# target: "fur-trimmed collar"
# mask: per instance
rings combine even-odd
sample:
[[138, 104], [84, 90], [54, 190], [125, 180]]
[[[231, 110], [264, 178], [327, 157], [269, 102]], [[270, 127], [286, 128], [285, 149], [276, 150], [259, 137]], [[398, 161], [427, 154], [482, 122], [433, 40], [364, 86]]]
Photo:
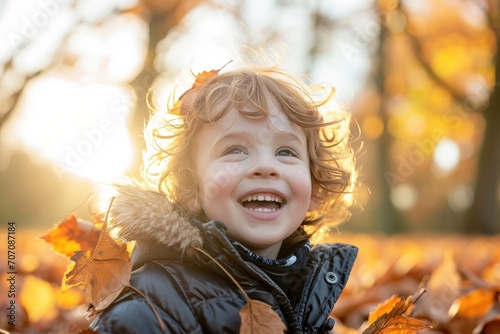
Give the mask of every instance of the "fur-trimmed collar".
[[112, 236], [118, 240], [127, 242], [134, 241], [141, 243], [153, 243], [168, 247], [175, 247], [181, 254], [193, 247], [202, 247], [203, 243], [201, 232], [187, 215], [183, 213], [182, 209], [168, 200], [165, 195], [156, 191], [147, 190], [137, 185], [129, 184], [119, 184], [105, 190], [107, 200], [101, 201], [99, 207], [104, 214], [109, 208], [108, 223]]

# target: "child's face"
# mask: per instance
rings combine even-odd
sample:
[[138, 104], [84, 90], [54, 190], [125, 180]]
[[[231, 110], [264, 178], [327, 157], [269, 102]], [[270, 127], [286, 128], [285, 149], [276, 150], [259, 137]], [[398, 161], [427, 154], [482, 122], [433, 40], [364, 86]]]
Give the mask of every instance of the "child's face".
[[272, 103], [270, 103], [269, 118], [250, 119], [233, 109], [216, 122], [203, 125], [199, 133], [196, 150], [196, 167], [199, 180], [199, 196], [202, 208], [209, 219], [222, 221], [228, 227], [228, 235], [262, 256], [276, 258], [283, 240], [294, 232], [302, 223], [311, 205], [311, 182], [306, 138], [301, 128], [290, 121], [286, 115]]

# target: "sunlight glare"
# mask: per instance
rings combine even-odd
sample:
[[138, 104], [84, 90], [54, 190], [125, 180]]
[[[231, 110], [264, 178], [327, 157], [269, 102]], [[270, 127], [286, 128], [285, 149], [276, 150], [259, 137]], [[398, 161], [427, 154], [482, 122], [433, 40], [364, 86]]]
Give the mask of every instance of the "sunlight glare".
[[451, 189], [448, 193], [448, 203], [450, 207], [453, 211], [459, 212], [464, 211], [470, 207], [473, 201], [474, 197], [474, 191], [470, 186], [466, 185], [458, 185]]
[[391, 200], [396, 208], [400, 210], [406, 210], [410, 209], [415, 206], [418, 199], [418, 193], [416, 189], [413, 185], [406, 184], [402, 184], [397, 186], [392, 189], [391, 194]]
[[240, 24], [231, 15], [221, 10], [214, 10], [210, 5], [199, 5], [187, 14], [182, 23], [183, 34], [180, 34], [178, 29], [173, 29], [158, 45], [158, 53], [155, 65], [159, 71], [168, 71], [174, 73], [179, 73], [188, 68], [196, 73], [202, 71], [220, 67], [230, 60], [238, 60], [238, 54], [234, 46], [240, 44], [242, 32]]
[[8, 148], [22, 150], [52, 163], [58, 173], [68, 173], [98, 182], [108, 182], [118, 177], [130, 166], [133, 155], [132, 143], [127, 128], [127, 117], [133, 107], [132, 94], [129, 89], [115, 85], [93, 84], [83, 84], [69, 79], [60, 74], [44, 74], [28, 83], [13, 116], [5, 126], [1, 139]]
[[458, 163], [460, 159], [460, 150], [458, 146], [455, 141], [448, 139], [442, 139], [437, 145], [434, 152], [434, 161], [435, 165], [440, 171], [445, 172], [450, 172], [457, 167]]

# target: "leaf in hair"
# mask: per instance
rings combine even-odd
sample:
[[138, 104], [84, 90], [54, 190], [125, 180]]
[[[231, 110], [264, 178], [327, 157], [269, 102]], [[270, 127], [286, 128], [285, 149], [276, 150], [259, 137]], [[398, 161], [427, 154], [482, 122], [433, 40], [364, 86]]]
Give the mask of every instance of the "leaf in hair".
[[221, 67], [222, 68], [207, 71], [203, 71], [195, 75], [195, 80], [192, 86], [181, 95], [175, 103], [173, 108], [170, 111], [171, 114], [174, 114], [179, 116], [184, 115], [181, 108], [182, 106], [181, 101], [186, 95], [188, 93], [197, 87], [204, 84], [213, 77], [217, 76], [222, 69], [232, 62], [231, 60]]

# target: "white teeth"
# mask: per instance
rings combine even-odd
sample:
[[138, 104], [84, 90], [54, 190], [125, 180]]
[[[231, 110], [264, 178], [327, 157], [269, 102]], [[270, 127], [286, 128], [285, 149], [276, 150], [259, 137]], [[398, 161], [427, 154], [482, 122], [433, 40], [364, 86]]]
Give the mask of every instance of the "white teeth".
[[256, 208], [254, 209], [250, 208], [251, 211], [260, 212], [265, 212], [265, 213], [277, 211], [278, 210], [274, 208], [270, 209], [272, 208]]
[[251, 195], [245, 197], [240, 200], [241, 202], [254, 201], [273, 201], [278, 203], [282, 203], [283, 201], [284, 200], [280, 197], [275, 195]]

